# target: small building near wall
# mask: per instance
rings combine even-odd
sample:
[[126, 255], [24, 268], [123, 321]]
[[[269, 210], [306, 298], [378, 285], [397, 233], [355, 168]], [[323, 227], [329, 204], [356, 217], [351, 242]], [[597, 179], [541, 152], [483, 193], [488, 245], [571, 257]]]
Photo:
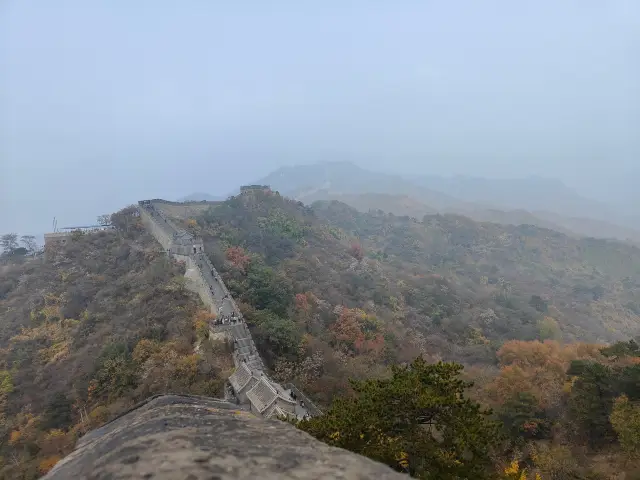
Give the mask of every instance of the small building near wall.
[[56, 232], [52, 233], [44, 233], [44, 241], [45, 249], [50, 248], [54, 246], [64, 245], [70, 240], [71, 232]]
[[180, 255], [195, 255], [204, 251], [202, 238], [194, 236], [183, 230], [179, 230], [173, 234], [171, 250], [172, 253]]

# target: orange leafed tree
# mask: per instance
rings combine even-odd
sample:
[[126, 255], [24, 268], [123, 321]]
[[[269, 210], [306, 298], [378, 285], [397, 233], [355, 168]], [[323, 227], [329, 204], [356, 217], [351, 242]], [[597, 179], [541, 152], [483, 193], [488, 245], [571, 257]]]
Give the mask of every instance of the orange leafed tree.
[[529, 393], [537, 399], [541, 408], [549, 408], [560, 402], [566, 378], [565, 373], [571, 362], [578, 359], [598, 358], [600, 345], [579, 344], [563, 345], [556, 341], [547, 340], [543, 342], [537, 341], [521, 341], [513, 340], [505, 343], [497, 353], [501, 368], [500, 373], [488, 387], [489, 396], [495, 403], [502, 404], [518, 393]]
[[60, 460], [60, 456], [55, 455], [44, 458], [44, 459], [40, 461], [38, 469], [40, 473], [44, 475], [52, 469]]
[[188, 229], [193, 231], [194, 230], [196, 229], [198, 225], [196, 220], [192, 218], [191, 218], [186, 221], [186, 225]]
[[18, 430], [14, 430], [10, 433], [9, 444], [12, 445], [12, 446], [18, 444], [22, 436], [20, 431]]
[[242, 247], [237, 246], [235, 247], [229, 247], [226, 251], [226, 258], [237, 268], [243, 272], [245, 272], [247, 267], [250, 262], [250, 258]]
[[307, 311], [309, 308], [309, 302], [306, 294], [302, 293], [298, 293], [295, 297], [295, 304], [297, 309], [300, 310]]
[[359, 354], [366, 353], [380, 354], [384, 348], [384, 337], [382, 333], [374, 331], [366, 331], [365, 326], [372, 323], [366, 313], [359, 309], [351, 309], [344, 307], [337, 321], [333, 324], [331, 328], [335, 341], [347, 349]]
[[351, 256], [352, 256], [359, 261], [361, 261], [362, 260], [364, 256], [364, 252], [363, 248], [360, 243], [356, 241], [352, 243], [349, 252]]
[[201, 324], [207, 324], [216, 319], [216, 315], [209, 311], [202, 309], [198, 309], [194, 317], [194, 324], [196, 327]]

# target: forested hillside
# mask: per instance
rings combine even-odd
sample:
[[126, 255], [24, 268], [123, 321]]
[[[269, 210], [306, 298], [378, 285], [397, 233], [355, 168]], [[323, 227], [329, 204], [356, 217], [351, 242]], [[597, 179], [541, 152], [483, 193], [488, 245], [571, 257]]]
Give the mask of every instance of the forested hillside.
[[[258, 192], [233, 198], [196, 219], [190, 219], [185, 225], [204, 237], [217, 265], [222, 265], [229, 285], [247, 303], [260, 309], [271, 303], [273, 312], [286, 317], [296, 293], [315, 297], [316, 308], [362, 308], [392, 329], [410, 328], [428, 351], [448, 359], [492, 361], [502, 341], [510, 339], [606, 342], [626, 339], [640, 333], [640, 249], [614, 241], [572, 238], [554, 231], [530, 226], [509, 226], [474, 222], [462, 216], [425, 216], [423, 221], [381, 213], [361, 213], [339, 202], [317, 203], [311, 208], [271, 193]], [[271, 290], [264, 303], [259, 302], [258, 275], [265, 275], [264, 282]], [[311, 318], [324, 316], [317, 311]]]
[[[621, 243], [588, 239], [578, 240], [547, 229], [479, 223], [457, 216], [425, 216], [422, 221], [383, 213], [362, 213], [340, 202], [321, 202], [309, 207], [266, 189], [254, 189], [205, 209], [167, 209], [167, 215], [196, 215], [175, 220], [204, 239], [207, 251], [245, 315], [261, 353], [276, 379], [294, 382], [325, 409], [326, 415], [297, 425], [325, 442], [361, 453], [420, 478], [454, 479], [461, 478], [583, 478], [635, 478], [640, 450], [640, 347], [630, 339], [640, 331], [640, 250]], [[205, 341], [210, 314], [198, 308], [198, 300], [185, 289], [183, 267], [172, 262], [142, 227], [133, 207], [112, 216], [116, 230], [87, 235], [75, 234], [68, 244], [41, 257], [0, 256], [0, 432], [1, 478], [36, 478], [67, 453], [80, 435], [153, 393], [168, 392], [218, 396], [233, 366], [226, 346]]]
[[[198, 299], [184, 288], [183, 268], [172, 262], [140, 225], [134, 209], [130, 208], [112, 216], [117, 229], [89, 235], [74, 235], [68, 244], [47, 252], [46, 257], [25, 258], [0, 257], [0, 412], [0, 478], [32, 479], [47, 471], [62, 456], [70, 451], [78, 437], [150, 395], [165, 392], [194, 393], [220, 397], [225, 380], [233, 366], [229, 353], [222, 350], [214, 352], [211, 342], [201, 342], [207, 334], [208, 313], [200, 310]], [[199, 345], [199, 355], [194, 352], [194, 345]]]
[[[496, 461], [511, 475], [522, 474], [521, 467], [547, 474], [542, 478], [612, 478], [609, 474], [632, 470], [630, 460], [640, 442], [624, 436], [618, 414], [632, 424], [637, 414], [633, 403], [640, 395], [632, 384], [638, 369], [636, 352], [607, 356], [601, 352], [605, 343], [626, 340], [640, 332], [640, 250], [618, 242], [573, 238], [538, 227], [513, 227], [475, 222], [460, 216], [426, 216], [422, 221], [381, 213], [361, 213], [339, 202], [317, 203], [310, 208], [267, 189], [248, 192], [213, 207], [198, 217], [180, 219], [185, 227], [204, 237], [206, 249], [240, 303], [263, 355], [280, 379], [292, 379], [325, 407], [343, 395], [361, 397], [369, 409], [388, 394], [369, 399], [373, 387], [355, 387], [346, 380], [389, 378], [390, 366], [412, 361], [421, 354], [429, 361], [458, 361], [466, 366], [460, 377], [475, 380], [468, 393], [482, 404], [492, 409], [506, 440], [496, 446]], [[307, 430], [328, 442], [395, 464], [386, 450], [362, 450], [362, 441], [307, 425]], [[350, 416], [332, 411], [331, 428], [355, 428], [353, 422], [340, 427], [340, 419]], [[398, 410], [404, 401], [371, 413]], [[389, 389], [401, 397], [403, 390], [391, 383]], [[605, 432], [607, 441], [596, 440]]]
[[315, 200], [338, 200], [365, 212], [379, 208], [386, 212], [420, 218], [426, 214], [434, 213], [463, 215], [478, 221], [488, 221], [503, 224], [530, 224], [580, 236], [600, 238], [614, 238], [638, 244], [640, 240], [640, 225], [637, 218], [620, 214], [611, 207], [596, 201], [582, 197], [559, 181], [533, 177], [517, 179], [487, 179], [461, 176], [449, 177], [410, 175], [403, 177], [396, 175], [370, 171], [348, 162], [323, 162], [315, 164], [282, 167], [255, 183], [267, 185], [285, 195], [310, 204]]

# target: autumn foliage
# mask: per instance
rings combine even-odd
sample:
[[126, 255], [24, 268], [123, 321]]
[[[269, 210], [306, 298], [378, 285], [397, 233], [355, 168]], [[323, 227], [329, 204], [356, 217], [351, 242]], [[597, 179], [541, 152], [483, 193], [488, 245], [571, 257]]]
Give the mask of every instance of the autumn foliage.
[[238, 246], [233, 247], [229, 247], [225, 253], [227, 258], [231, 263], [235, 267], [241, 271], [245, 272], [249, 263], [250, 263], [250, 258], [242, 247]]
[[308, 311], [309, 307], [310, 307], [308, 299], [306, 294], [301, 293], [297, 293], [295, 297], [295, 301], [296, 309], [304, 311]]
[[60, 461], [61, 457], [57, 455], [52, 455], [41, 460], [39, 464], [39, 472], [44, 475], [48, 472]]
[[356, 260], [361, 261], [364, 257], [364, 251], [362, 245], [358, 242], [356, 241], [351, 244], [349, 251], [350, 255], [356, 259]]
[[[0, 294], [0, 478], [34, 479], [44, 474], [74, 448], [78, 438], [151, 395], [168, 392], [213, 396], [219, 396], [233, 364], [229, 352], [203, 339], [208, 335], [208, 323], [213, 316], [199, 305], [199, 299], [183, 287], [185, 270], [160, 251], [150, 235], [140, 235], [135, 227], [137, 220], [134, 209], [114, 217], [117, 230], [82, 236], [48, 254], [47, 261], [34, 264], [1, 265]], [[25, 288], [17, 289], [19, 279], [25, 283]]]
[[490, 397], [497, 404], [502, 404], [518, 393], [527, 393], [537, 400], [540, 408], [550, 408], [559, 404], [562, 396], [566, 381], [566, 371], [573, 360], [602, 358], [598, 350], [603, 346], [588, 344], [575, 344], [563, 345], [556, 341], [548, 340], [543, 342], [537, 341], [530, 342], [513, 340], [505, 343], [497, 353], [498, 360], [501, 367], [500, 373], [488, 387]]
[[357, 354], [371, 353], [378, 356], [383, 350], [385, 345], [384, 335], [378, 329], [377, 320], [372, 316], [359, 309], [351, 309], [343, 307], [338, 319], [331, 327], [334, 339], [339, 346], [346, 351]]

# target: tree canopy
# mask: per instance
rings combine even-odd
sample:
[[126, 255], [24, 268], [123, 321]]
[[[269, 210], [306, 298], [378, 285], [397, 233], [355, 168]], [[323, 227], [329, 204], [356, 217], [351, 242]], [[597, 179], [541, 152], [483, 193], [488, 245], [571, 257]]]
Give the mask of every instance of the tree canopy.
[[405, 471], [419, 478], [429, 479], [492, 478], [490, 453], [499, 440], [498, 425], [490, 419], [491, 412], [482, 408], [466, 396], [466, 389], [472, 385], [460, 379], [461, 365], [453, 363], [430, 364], [419, 358], [407, 366], [393, 366], [391, 378], [351, 382], [355, 396], [337, 399], [329, 411], [322, 416], [301, 422], [299, 428], [332, 445], [350, 450], [386, 464], [400, 471]]

